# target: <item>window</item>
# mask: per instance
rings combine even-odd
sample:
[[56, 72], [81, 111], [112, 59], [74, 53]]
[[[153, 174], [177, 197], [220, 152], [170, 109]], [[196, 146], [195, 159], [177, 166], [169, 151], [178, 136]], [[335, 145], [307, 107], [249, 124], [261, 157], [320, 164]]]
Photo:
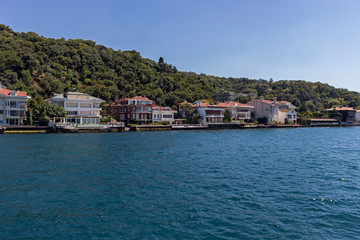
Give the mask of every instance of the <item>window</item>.
[[90, 116], [91, 115], [91, 111], [81, 111], [80, 114], [82, 116]]
[[19, 116], [18, 111], [11, 110], [10, 112], [10, 116]]
[[6, 119], [6, 124], [11, 125], [18, 125], [18, 119]]
[[4, 123], [4, 119], [0, 118], [0, 124], [3, 124]]
[[93, 106], [95, 108], [100, 108], [100, 104], [98, 103], [94, 103]]
[[68, 111], [68, 115], [77, 115], [77, 111]]
[[0, 106], [4, 106], [5, 104], [5, 102], [4, 101], [0, 101]]
[[2, 110], [0, 110], [0, 114], [4, 114], [4, 111]]
[[7, 101], [7, 106], [14, 108], [18, 107], [17, 106], [17, 102], [15, 101]]
[[66, 103], [66, 107], [78, 107], [78, 103], [74, 103], [68, 102]]
[[81, 103], [80, 106], [82, 108], [91, 108], [91, 104], [83, 103]]

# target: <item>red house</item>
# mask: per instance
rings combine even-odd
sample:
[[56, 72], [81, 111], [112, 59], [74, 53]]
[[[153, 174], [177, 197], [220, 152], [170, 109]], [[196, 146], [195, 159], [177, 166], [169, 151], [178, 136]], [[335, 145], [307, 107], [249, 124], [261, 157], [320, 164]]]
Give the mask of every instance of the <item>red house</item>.
[[115, 116], [117, 121], [122, 121], [128, 123], [137, 121], [141, 120], [145, 122], [152, 122], [152, 107], [156, 106], [155, 100], [153, 101], [144, 96], [136, 96], [132, 98], [127, 98], [123, 97], [119, 99], [120, 98], [115, 98], [115, 102], [111, 104], [111, 109], [115, 112]]

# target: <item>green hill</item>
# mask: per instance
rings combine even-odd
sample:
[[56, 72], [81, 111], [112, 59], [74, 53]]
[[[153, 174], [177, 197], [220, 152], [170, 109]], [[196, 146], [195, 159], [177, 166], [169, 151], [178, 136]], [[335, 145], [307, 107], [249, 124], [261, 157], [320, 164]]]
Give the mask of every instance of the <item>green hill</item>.
[[[225, 78], [178, 71], [175, 67], [164, 62], [162, 57], [158, 62], [141, 57], [140, 52], [114, 50], [97, 44], [91, 40], [71, 39], [67, 40], [46, 38], [32, 32], [24, 33], [15, 32], [5, 25], [0, 25], [0, 81], [9, 88], [28, 91], [31, 96], [46, 98], [55, 93], [61, 93], [75, 88], [79, 91], [88, 93], [111, 102], [117, 96], [126, 96], [145, 95], [154, 100], [159, 104], [172, 106], [184, 100], [193, 101], [200, 99], [213, 99], [215, 94], [222, 90], [250, 93], [255, 93], [271, 100], [275, 95], [280, 100], [287, 100], [299, 107], [301, 111], [318, 111], [325, 108], [342, 105], [356, 107], [360, 106], [360, 97], [359, 93], [332, 87], [327, 84], [302, 81], [279, 81], [253, 80], [245, 78]], [[240, 99], [244, 101], [249, 99]]]

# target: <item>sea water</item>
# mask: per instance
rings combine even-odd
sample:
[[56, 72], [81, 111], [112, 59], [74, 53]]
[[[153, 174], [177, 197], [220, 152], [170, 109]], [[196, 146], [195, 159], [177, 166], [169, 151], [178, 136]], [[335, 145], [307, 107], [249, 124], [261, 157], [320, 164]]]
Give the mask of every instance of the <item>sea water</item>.
[[360, 128], [341, 128], [266, 129], [258, 130], [179, 131], [69, 134], [38, 134], [0, 135], [0, 239], [353, 239], [360, 238]]

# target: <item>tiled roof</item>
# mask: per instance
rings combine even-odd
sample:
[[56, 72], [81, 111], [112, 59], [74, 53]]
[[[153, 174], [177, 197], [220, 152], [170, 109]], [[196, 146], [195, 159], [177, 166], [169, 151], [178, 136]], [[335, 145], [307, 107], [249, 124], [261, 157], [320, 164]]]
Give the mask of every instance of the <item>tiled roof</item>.
[[288, 112], [292, 110], [293, 109], [279, 109], [279, 111], [284, 112]]
[[[0, 90], [0, 95], [4, 95], [9, 96], [10, 92], [12, 92], [11, 90], [1, 87]], [[16, 96], [27, 96], [27, 92], [23, 91], [16, 91]]]
[[140, 96], [136, 96], [132, 98], [124, 98], [127, 100], [136, 100], [149, 101], [153, 101], [147, 98], [148, 97]]
[[292, 104], [290, 102], [286, 101], [278, 101], [278, 103], [283, 104]]
[[198, 104], [194, 104], [191, 106], [195, 107], [222, 107], [217, 105], [216, 105], [206, 102], [208, 103], [204, 103], [202, 101], [200, 106]]

